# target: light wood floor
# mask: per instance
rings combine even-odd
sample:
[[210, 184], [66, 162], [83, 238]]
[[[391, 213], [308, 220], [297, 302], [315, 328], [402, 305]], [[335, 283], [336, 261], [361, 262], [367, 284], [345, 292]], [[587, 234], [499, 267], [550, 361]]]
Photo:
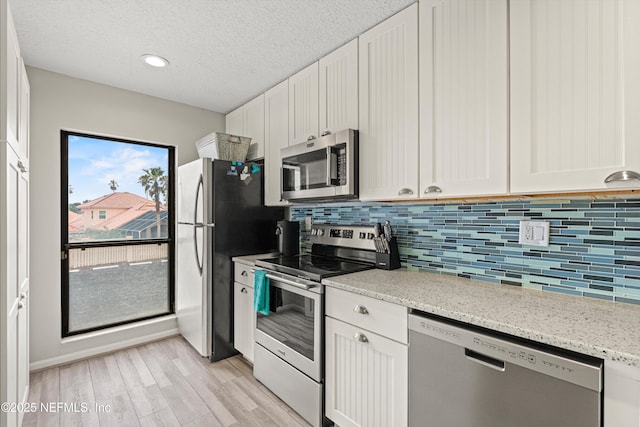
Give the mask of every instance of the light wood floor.
[[[78, 362], [33, 373], [30, 382], [30, 402], [47, 404], [60, 402], [68, 404], [77, 403], [76, 412], [70, 411], [51, 412], [39, 411], [25, 414], [23, 426], [191, 426], [195, 427], [214, 426], [307, 426], [308, 424], [252, 376], [252, 368], [240, 355], [213, 364], [198, 355], [182, 337], [174, 337], [168, 339]], [[96, 405], [106, 408], [109, 404], [111, 411], [97, 411]]]

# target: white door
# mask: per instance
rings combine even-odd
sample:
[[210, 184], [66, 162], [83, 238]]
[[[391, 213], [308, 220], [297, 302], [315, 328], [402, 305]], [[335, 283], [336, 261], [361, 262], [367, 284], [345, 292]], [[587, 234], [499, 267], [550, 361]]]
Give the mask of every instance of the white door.
[[318, 63], [316, 62], [306, 68], [295, 74], [289, 78], [289, 145], [303, 142], [312, 137], [316, 139], [319, 135], [318, 128]]
[[17, 154], [20, 152], [18, 137], [19, 130], [20, 98], [20, 91], [21, 60], [20, 49], [12, 18], [10, 16], [7, 20], [8, 24], [6, 30], [7, 35], [6, 68], [6, 76], [7, 82], [6, 100], [7, 104], [6, 117], [7, 121], [6, 126], [6, 136], [7, 140]]
[[478, 1], [474, 0], [420, 0], [420, 197], [429, 198], [437, 197], [503, 194], [507, 193], [508, 159], [508, 61], [508, 23], [507, 0]]
[[358, 129], [358, 40], [355, 39], [319, 60], [319, 132], [329, 132], [333, 133], [345, 129]]
[[252, 138], [247, 156], [247, 160], [251, 160], [264, 158], [265, 154], [264, 144], [265, 122], [264, 99], [264, 93], [246, 104], [242, 107], [243, 113], [243, 135]]
[[403, 427], [407, 425], [408, 415], [408, 349], [405, 345], [326, 316], [325, 320], [326, 334], [326, 373], [325, 377], [326, 391], [326, 416], [342, 427], [357, 426]]
[[[510, 4], [511, 152], [511, 192], [520, 193], [603, 189], [623, 185], [619, 183], [604, 183], [609, 174], [625, 170], [640, 174], [640, 49], [640, 3], [636, 0], [602, 0], [580, 1], [550, 0], [512, 0]], [[640, 180], [628, 181], [634, 187], [640, 186]]]
[[417, 197], [419, 172], [418, 151], [418, 4], [414, 4], [366, 32], [359, 37], [359, 106], [360, 200], [372, 200], [412, 199]]
[[208, 299], [210, 294], [208, 275], [208, 261], [210, 242], [210, 228], [204, 225], [208, 217], [208, 198], [205, 191], [212, 162], [208, 160], [197, 160], [178, 167], [178, 208], [177, 251], [176, 312], [180, 332], [191, 345], [203, 356], [208, 356], [211, 350], [209, 331]]
[[264, 177], [265, 205], [270, 206], [288, 205], [289, 204], [281, 199], [281, 157], [280, 150], [288, 145], [288, 133], [289, 107], [288, 82], [286, 80], [265, 93], [265, 164]]

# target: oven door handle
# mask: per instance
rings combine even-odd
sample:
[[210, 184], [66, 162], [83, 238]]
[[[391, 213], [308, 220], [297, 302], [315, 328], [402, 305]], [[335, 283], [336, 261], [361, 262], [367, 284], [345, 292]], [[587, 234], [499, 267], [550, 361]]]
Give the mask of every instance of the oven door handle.
[[266, 274], [266, 277], [272, 280], [275, 280], [292, 286], [298, 288], [307, 290], [313, 287], [318, 286], [316, 285], [311, 285], [299, 283], [282, 277], [276, 276], [270, 274]]

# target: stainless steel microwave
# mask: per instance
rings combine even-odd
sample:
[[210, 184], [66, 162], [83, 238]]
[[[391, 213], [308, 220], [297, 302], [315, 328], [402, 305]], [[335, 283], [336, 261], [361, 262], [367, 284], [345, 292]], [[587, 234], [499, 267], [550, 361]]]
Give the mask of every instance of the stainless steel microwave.
[[330, 201], [358, 199], [358, 131], [351, 128], [334, 133], [327, 134], [315, 139], [281, 149], [282, 166], [281, 171], [281, 191], [282, 199], [295, 202], [314, 201]]

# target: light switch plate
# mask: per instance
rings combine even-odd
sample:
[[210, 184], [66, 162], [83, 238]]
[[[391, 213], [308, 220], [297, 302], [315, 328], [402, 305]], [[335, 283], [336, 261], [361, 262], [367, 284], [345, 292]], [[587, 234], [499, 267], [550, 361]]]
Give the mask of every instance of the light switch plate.
[[519, 243], [526, 245], [545, 246], [549, 246], [549, 237], [550, 223], [547, 221], [520, 221], [519, 230]]

